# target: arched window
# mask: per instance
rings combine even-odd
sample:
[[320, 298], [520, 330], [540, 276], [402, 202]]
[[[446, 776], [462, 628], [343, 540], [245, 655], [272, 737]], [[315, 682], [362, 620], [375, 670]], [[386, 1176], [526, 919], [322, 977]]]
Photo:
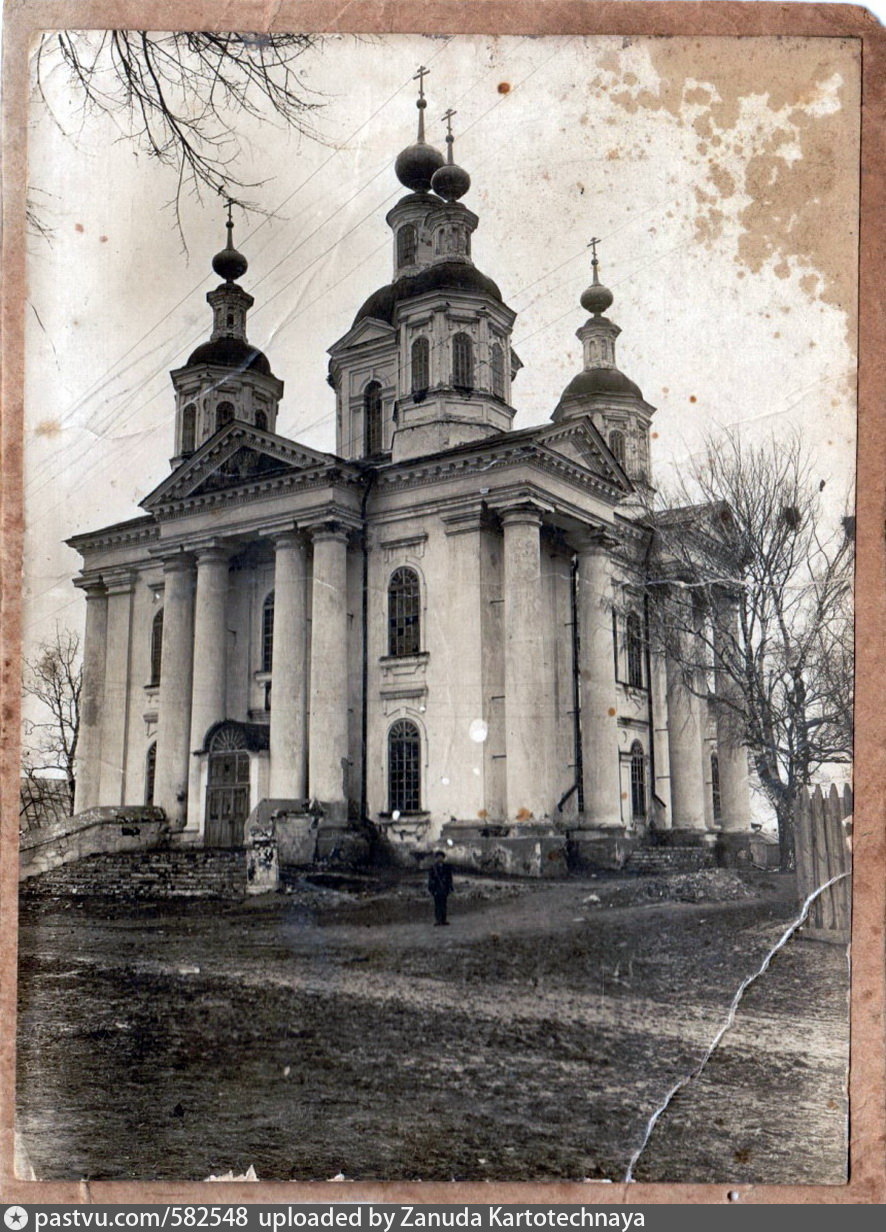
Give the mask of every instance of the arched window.
[[622, 467], [625, 465], [626, 455], [624, 433], [618, 430], [613, 430], [609, 436], [609, 447], [611, 452]]
[[504, 352], [502, 346], [498, 343], [494, 343], [491, 349], [492, 392], [497, 398], [504, 399], [505, 391], [505, 381]]
[[196, 430], [196, 409], [194, 403], [189, 403], [182, 410], [181, 450], [183, 454], [191, 453], [195, 450]]
[[439, 227], [435, 233], [435, 254], [440, 255], [446, 250], [446, 240], [447, 232], [445, 227]]
[[150, 677], [149, 684], [153, 686], [159, 685], [161, 677], [162, 643], [163, 633], [163, 609], [161, 608], [155, 615], [152, 622], [150, 661]]
[[467, 389], [473, 388], [474, 382], [473, 347], [471, 339], [466, 333], [457, 333], [452, 340], [452, 380], [454, 386]]
[[632, 744], [630, 756], [632, 818], [637, 819], [645, 818], [647, 807], [646, 762], [643, 748], [638, 740]]
[[216, 430], [218, 430], [235, 419], [235, 410], [234, 405], [230, 402], [225, 401], [218, 404], [216, 411]]
[[421, 336], [413, 342], [411, 350], [412, 378], [412, 393], [425, 393], [429, 387], [430, 344], [427, 337]]
[[418, 574], [412, 568], [400, 567], [391, 576], [388, 591], [388, 620], [389, 628], [388, 655], [399, 657], [418, 654], [420, 649], [420, 586]]
[[266, 672], [272, 672], [273, 654], [274, 606], [275, 600], [274, 591], [270, 591], [264, 602], [262, 613], [262, 640], [261, 671]]
[[154, 794], [156, 767], [156, 741], [149, 745], [146, 757], [145, 770], [145, 783], [144, 802], [146, 806], [152, 806], [154, 802]]
[[711, 753], [711, 783], [712, 795], [713, 817], [716, 822], [722, 820], [722, 803], [720, 779], [719, 759], [717, 753]]
[[400, 266], [412, 264], [416, 261], [417, 247], [417, 235], [416, 228], [411, 224], [406, 224], [397, 231], [397, 259]]
[[627, 682], [629, 686], [640, 688], [644, 687], [644, 652], [642, 630], [640, 618], [636, 613], [630, 612], [626, 619], [626, 642]]
[[421, 810], [421, 755], [420, 734], [415, 724], [407, 720], [397, 720], [390, 729], [388, 737], [388, 784], [389, 808], [390, 812], [413, 813]]
[[366, 456], [374, 456], [383, 450], [382, 397], [382, 388], [379, 382], [373, 380], [366, 388], [364, 395], [364, 432], [365, 452]]
[[262, 430], [267, 430], [268, 426], [268, 418], [266, 412], [262, 410], [258, 410], [255, 414], [255, 427]]

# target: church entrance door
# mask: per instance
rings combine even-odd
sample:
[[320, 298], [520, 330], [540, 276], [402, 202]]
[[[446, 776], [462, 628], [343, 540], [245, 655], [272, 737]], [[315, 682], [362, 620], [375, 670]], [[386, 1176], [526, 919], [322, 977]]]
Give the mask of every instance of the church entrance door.
[[205, 846], [227, 848], [243, 846], [244, 825], [249, 813], [250, 791], [249, 754], [245, 751], [225, 750], [210, 753], [205, 824]]

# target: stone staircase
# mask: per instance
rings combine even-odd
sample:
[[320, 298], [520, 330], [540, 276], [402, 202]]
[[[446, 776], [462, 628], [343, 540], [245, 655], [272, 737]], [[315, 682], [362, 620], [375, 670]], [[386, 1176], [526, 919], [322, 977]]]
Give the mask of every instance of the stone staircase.
[[627, 872], [646, 874], [660, 874], [672, 872], [693, 872], [705, 868], [713, 867], [715, 863], [713, 853], [703, 846], [661, 846], [657, 847], [638, 848], [631, 854], [624, 867]]
[[242, 850], [172, 848], [160, 850], [95, 854], [30, 878], [19, 887], [22, 898], [67, 897], [100, 897], [118, 899], [163, 899], [192, 897], [222, 899], [233, 899], [245, 896], [246, 880], [246, 853]]

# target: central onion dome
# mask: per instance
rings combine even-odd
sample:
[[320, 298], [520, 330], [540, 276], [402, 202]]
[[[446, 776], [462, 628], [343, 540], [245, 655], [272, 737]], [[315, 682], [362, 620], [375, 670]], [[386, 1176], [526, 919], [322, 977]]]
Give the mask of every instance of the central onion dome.
[[448, 149], [447, 162], [434, 173], [431, 182], [431, 187], [435, 193], [449, 202], [453, 202], [464, 196], [470, 187], [471, 182], [469, 174], [465, 170], [454, 163], [453, 154], [454, 138], [452, 132], [452, 117], [457, 113], [450, 109], [443, 118], [447, 121], [448, 129], [446, 140]]
[[233, 246], [233, 223], [229, 209], [228, 219], [226, 223], [227, 231], [227, 246], [212, 258], [212, 267], [215, 273], [227, 282], [234, 282], [245, 274], [248, 268], [247, 259]]
[[444, 160], [440, 151], [425, 142], [424, 113], [427, 106], [427, 101], [424, 96], [423, 81], [429, 70], [421, 66], [415, 76], [419, 81], [419, 97], [416, 104], [419, 113], [417, 141], [403, 150], [398, 156], [395, 163], [395, 173], [402, 184], [415, 192], [428, 192], [434, 173], [443, 166]]
[[444, 161], [442, 154], [436, 149], [423, 141], [419, 141], [403, 150], [398, 156], [395, 163], [395, 172], [397, 177], [404, 186], [416, 192], [426, 192], [430, 189], [432, 180], [436, 172], [443, 167]]

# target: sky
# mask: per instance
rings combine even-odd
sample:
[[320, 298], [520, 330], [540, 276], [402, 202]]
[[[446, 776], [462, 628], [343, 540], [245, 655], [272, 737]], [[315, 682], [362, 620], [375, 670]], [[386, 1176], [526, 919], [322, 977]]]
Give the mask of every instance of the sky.
[[[286, 385], [277, 431], [320, 449], [334, 451], [334, 397], [326, 382], [326, 349], [348, 329], [362, 300], [391, 278], [391, 241], [384, 214], [404, 191], [393, 174], [395, 155], [415, 138], [415, 67], [428, 65], [428, 139], [443, 148], [443, 111], [455, 107], [456, 159], [473, 178], [465, 203], [480, 216], [472, 256], [518, 314], [512, 340], [524, 366], [513, 386], [517, 428], [546, 421], [581, 362], [579, 297], [591, 278], [587, 241], [598, 235], [601, 278], [616, 295], [608, 315], [622, 327], [617, 360], [654, 406], [653, 461], [656, 482], [667, 487], [710, 432], [736, 426], [753, 440], [798, 429], [811, 452], [835, 518], [845, 510], [853, 475], [859, 64], [851, 39], [433, 38], [394, 36], [370, 39], [330, 38], [302, 61], [306, 85], [323, 104], [312, 118], [321, 140], [301, 137], [276, 123], [236, 120], [243, 147], [237, 170], [266, 214], [235, 211], [235, 242], [250, 262], [241, 284], [255, 297], [248, 333]], [[48, 80], [49, 109], [35, 99], [30, 136], [30, 182], [51, 238], [29, 240], [26, 413], [26, 653], [58, 624], [82, 629], [84, 604], [71, 582], [80, 558], [62, 543], [70, 535], [142, 513], [137, 504], [170, 472], [174, 403], [169, 375], [210, 332], [211, 257], [224, 243], [224, 211], [216, 198], [184, 201], [180, 236], [169, 203], [176, 189], [172, 174], [137, 150], [110, 120], [83, 116], [61, 71]]]

